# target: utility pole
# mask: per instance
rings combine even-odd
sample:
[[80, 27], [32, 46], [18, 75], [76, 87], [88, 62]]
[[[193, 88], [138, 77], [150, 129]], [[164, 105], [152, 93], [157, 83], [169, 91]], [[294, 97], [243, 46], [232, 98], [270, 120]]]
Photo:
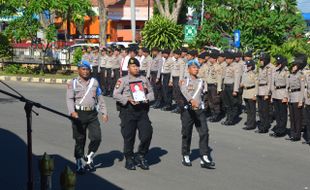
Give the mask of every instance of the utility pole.
[[136, 22], [135, 7], [135, 0], [130, 0], [131, 14], [131, 22], [132, 38], [132, 43], [135, 43], [136, 41]]

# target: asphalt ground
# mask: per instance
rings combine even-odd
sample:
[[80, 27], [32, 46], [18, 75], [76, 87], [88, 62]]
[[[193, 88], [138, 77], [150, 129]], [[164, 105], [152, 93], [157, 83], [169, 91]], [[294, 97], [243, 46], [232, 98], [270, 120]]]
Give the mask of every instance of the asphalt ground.
[[[216, 163], [216, 170], [211, 170], [200, 168], [198, 144], [198, 133], [194, 131], [192, 141], [192, 151], [191, 158], [193, 162], [193, 167], [184, 167], [181, 163], [181, 136], [180, 115], [156, 110], [150, 110], [150, 116], [154, 130], [150, 151], [147, 157], [151, 166], [149, 171], [138, 170], [134, 171], [127, 171], [124, 167], [124, 159], [122, 153], [123, 142], [120, 131], [120, 120], [116, 110], [115, 101], [111, 98], [105, 98], [107, 104], [110, 120], [107, 124], [102, 124], [102, 143], [95, 158], [97, 171], [77, 177], [76, 189], [85, 189], [100, 190], [104, 189], [161, 190], [172, 189], [185, 190], [189, 189], [214, 190], [302, 190], [310, 188], [310, 147], [299, 142], [290, 142], [280, 138], [275, 139], [266, 134], [257, 134], [252, 131], [242, 131], [245, 115], [240, 116], [244, 118], [236, 126], [228, 127], [223, 126], [219, 123], [208, 123], [210, 131], [210, 146], [213, 150], [212, 155]], [[0, 190], [26, 189], [27, 177], [27, 162], [26, 152], [27, 140], [26, 122], [24, 110], [24, 104], [0, 93], [0, 160], [2, 164], [0, 176]], [[39, 190], [39, 180], [38, 161], [45, 151], [55, 159], [55, 169], [53, 175], [53, 189], [60, 189], [59, 180], [61, 172], [67, 165], [74, 170], [74, 161], [73, 153], [74, 141], [72, 137], [71, 125], [69, 120], [39, 108], [33, 108], [40, 116], [33, 115], [33, 151], [35, 188]], [[65, 99], [66, 85], [59, 85], [12, 82], [6, 82], [16, 89], [26, 97], [64, 113], [67, 113]], [[9, 90], [0, 83], [0, 89]]]

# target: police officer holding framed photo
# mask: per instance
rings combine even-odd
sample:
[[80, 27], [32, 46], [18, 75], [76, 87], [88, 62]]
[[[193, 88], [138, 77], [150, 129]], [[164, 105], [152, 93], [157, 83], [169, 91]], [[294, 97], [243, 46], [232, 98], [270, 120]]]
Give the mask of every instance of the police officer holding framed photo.
[[[140, 75], [139, 69], [140, 65], [139, 61], [135, 58], [130, 58], [128, 64], [128, 75], [119, 79], [115, 87], [113, 96], [117, 103], [118, 110], [120, 111], [119, 116], [121, 120], [121, 131], [124, 141], [124, 146], [123, 151], [126, 159], [125, 168], [129, 170], [135, 170], [137, 166], [144, 170], [148, 170], [149, 166], [145, 157], [148, 152], [152, 137], [153, 130], [151, 124], [148, 114], [149, 110], [149, 102], [154, 100], [154, 95], [152, 87], [149, 81], [146, 77]], [[140, 146], [139, 144], [138, 152], [134, 155], [134, 146], [137, 131], [139, 132]]]

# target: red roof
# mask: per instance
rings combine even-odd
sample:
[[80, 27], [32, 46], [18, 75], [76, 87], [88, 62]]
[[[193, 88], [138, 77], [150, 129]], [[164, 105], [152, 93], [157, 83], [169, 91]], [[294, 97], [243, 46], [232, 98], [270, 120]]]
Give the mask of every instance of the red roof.
[[[104, 0], [105, 6], [110, 7], [121, 7], [125, 6], [129, 7], [130, 5], [130, 0]], [[135, 0], [135, 6], [144, 7], [148, 6], [148, 0]], [[98, 1], [100, 0], [91, 0], [92, 6], [97, 7], [98, 5]], [[153, 4], [153, 1], [151, 0], [150, 1], [150, 5], [152, 8]]]

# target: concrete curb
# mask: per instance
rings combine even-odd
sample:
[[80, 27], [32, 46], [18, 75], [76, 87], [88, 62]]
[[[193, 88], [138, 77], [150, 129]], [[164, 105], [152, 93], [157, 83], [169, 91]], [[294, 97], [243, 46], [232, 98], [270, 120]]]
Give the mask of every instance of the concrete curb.
[[0, 80], [7, 81], [15, 81], [35, 83], [55, 84], [68, 84], [66, 83], [72, 79], [51, 78], [37, 77], [30, 77], [12, 76], [0, 76]]

